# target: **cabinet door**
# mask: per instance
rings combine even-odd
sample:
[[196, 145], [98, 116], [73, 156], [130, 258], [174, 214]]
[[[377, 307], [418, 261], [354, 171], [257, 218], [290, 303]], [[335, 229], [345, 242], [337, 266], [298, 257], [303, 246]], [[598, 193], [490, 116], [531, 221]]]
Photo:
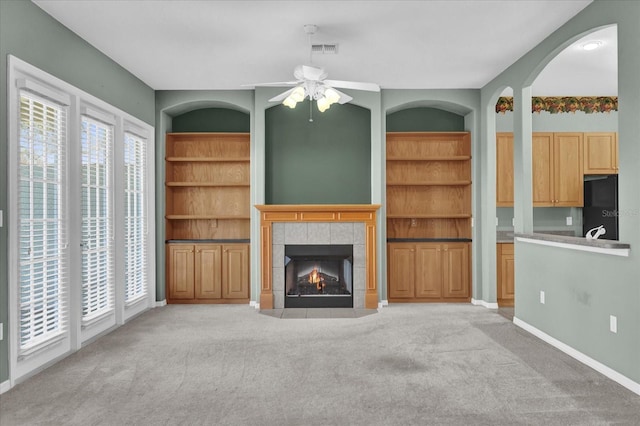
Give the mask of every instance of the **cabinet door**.
[[169, 251], [167, 268], [168, 290], [170, 299], [194, 299], [194, 245], [171, 245], [167, 246]]
[[443, 282], [444, 298], [468, 298], [470, 294], [470, 271], [469, 243], [451, 243], [443, 245]]
[[239, 244], [237, 245], [222, 245], [223, 254], [222, 277], [223, 298], [228, 299], [243, 299], [249, 297], [249, 245]]
[[617, 133], [613, 132], [608, 132], [604, 133], [584, 133], [584, 147], [583, 151], [584, 163], [584, 174], [618, 174], [618, 156]]
[[554, 189], [555, 199], [554, 206], [561, 207], [582, 207], [584, 203], [583, 200], [583, 186], [584, 182], [583, 171], [583, 133], [554, 133], [554, 150], [553, 154], [554, 164]]
[[533, 205], [537, 207], [542, 206], [553, 206], [554, 195], [553, 178], [553, 133], [533, 133], [532, 138], [532, 179]]
[[514, 260], [514, 244], [498, 244], [498, 282], [497, 295], [499, 306], [513, 306], [515, 291]]
[[497, 168], [496, 173], [496, 202], [498, 207], [506, 207], [513, 206], [514, 200], [514, 164], [513, 133], [496, 133], [496, 152], [497, 150], [496, 164]]
[[388, 249], [389, 255], [388, 274], [389, 298], [414, 298], [415, 268], [415, 246], [412, 244], [389, 244]]
[[442, 282], [443, 278], [442, 263], [442, 249], [440, 244], [420, 244], [416, 246], [416, 262], [415, 297], [420, 298], [442, 298]]
[[198, 299], [221, 299], [221, 279], [222, 275], [221, 254], [222, 249], [220, 245], [195, 245], [195, 297]]

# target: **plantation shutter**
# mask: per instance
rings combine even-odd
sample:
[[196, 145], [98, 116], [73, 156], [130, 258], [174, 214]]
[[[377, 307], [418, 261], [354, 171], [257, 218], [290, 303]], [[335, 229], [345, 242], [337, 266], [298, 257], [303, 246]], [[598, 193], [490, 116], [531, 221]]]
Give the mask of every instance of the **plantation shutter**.
[[113, 248], [114, 244], [113, 231], [112, 162], [113, 126], [86, 115], [82, 115], [81, 126], [82, 188], [81, 194], [82, 220], [82, 320], [85, 325], [93, 320], [100, 318], [114, 309], [113, 260]]
[[125, 131], [124, 143], [125, 191], [125, 296], [125, 303], [132, 303], [147, 295], [147, 211], [146, 207], [147, 197], [147, 191], [145, 178], [146, 170], [146, 139]]
[[66, 172], [67, 152], [67, 107], [25, 90], [20, 90], [19, 133], [18, 241], [19, 274], [19, 355], [26, 355], [51, 341], [64, 336], [68, 326], [68, 301], [69, 277], [67, 247], [68, 232], [64, 214], [67, 201], [67, 176]]

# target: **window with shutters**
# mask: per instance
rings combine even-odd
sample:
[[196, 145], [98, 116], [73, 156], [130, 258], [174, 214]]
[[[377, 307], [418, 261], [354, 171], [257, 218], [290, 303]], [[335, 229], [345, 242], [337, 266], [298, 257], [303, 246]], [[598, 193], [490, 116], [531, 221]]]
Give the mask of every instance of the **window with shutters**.
[[66, 154], [67, 137], [66, 130], [67, 108], [27, 91], [20, 90], [19, 125], [18, 232], [19, 286], [19, 353], [23, 354], [65, 333], [68, 322], [68, 307], [67, 298], [69, 282], [66, 244], [67, 230], [64, 211], [67, 199]]
[[113, 267], [113, 249], [114, 241], [113, 234], [112, 171], [111, 164], [113, 137], [113, 126], [82, 115], [81, 126], [82, 210], [82, 319], [86, 322], [112, 311], [114, 302]]
[[132, 133], [126, 132], [124, 136], [125, 198], [124, 202], [125, 224], [125, 303], [133, 303], [147, 295], [147, 225], [147, 190], [145, 177], [146, 173], [146, 139]]

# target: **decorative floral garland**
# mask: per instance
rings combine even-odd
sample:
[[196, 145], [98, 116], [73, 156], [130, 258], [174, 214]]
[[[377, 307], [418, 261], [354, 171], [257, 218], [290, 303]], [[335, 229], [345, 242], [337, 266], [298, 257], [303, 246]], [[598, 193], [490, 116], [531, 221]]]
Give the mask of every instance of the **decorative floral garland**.
[[[542, 111], [546, 111], [552, 114], [563, 113], [574, 113], [577, 111], [581, 111], [587, 114], [596, 113], [609, 113], [612, 111], [618, 111], [618, 97], [604, 97], [586, 96], [584, 97], [532, 97], [532, 112], [539, 113]], [[504, 114], [508, 111], [514, 111], [513, 101], [513, 97], [499, 97], [496, 106], [496, 113]]]

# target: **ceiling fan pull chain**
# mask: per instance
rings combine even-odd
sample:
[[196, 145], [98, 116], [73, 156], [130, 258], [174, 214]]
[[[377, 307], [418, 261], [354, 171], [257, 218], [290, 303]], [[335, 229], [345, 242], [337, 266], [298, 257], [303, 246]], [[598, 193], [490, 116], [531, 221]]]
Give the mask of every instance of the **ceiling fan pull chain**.
[[311, 100], [309, 104], [310, 113], [309, 122], [313, 122], [312, 113], [313, 110], [312, 105], [313, 102]]

